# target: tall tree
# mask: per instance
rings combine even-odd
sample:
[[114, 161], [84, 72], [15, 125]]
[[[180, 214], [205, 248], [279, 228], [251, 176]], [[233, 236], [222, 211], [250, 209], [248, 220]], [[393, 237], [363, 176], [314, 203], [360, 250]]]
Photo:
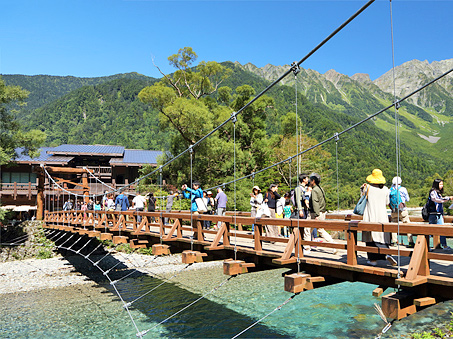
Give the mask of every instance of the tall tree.
[[15, 111], [12, 107], [16, 104], [22, 105], [27, 97], [29, 93], [18, 86], [6, 86], [2, 78], [0, 76], [0, 165], [6, 164], [19, 155], [16, 152], [18, 148], [21, 148], [21, 153], [28, 154], [32, 156], [38, 156], [38, 149], [45, 140], [46, 136], [42, 131], [34, 130], [27, 132], [23, 132], [15, 117]]
[[[164, 74], [161, 81], [142, 90], [138, 96], [141, 101], [150, 105], [159, 112], [159, 122], [163, 128], [173, 130], [177, 132], [172, 139], [170, 152], [175, 156], [195, 143], [217, 126], [229, 118], [233, 112], [239, 109], [255, 95], [255, 90], [249, 86], [239, 86], [234, 93], [229, 87], [219, 87], [222, 83], [232, 73], [231, 69], [212, 61], [206, 62], [202, 61], [197, 66], [192, 67], [198, 57], [191, 47], [185, 47], [176, 54], [172, 55], [168, 58], [169, 62], [176, 70], [173, 74], [169, 75]], [[265, 128], [266, 110], [273, 107], [273, 100], [267, 97], [262, 97], [254, 103], [238, 117], [236, 125], [236, 155], [239, 171], [249, 173], [266, 162], [268, 145]], [[193, 154], [193, 161], [194, 175], [205, 184], [218, 184], [233, 176], [234, 141], [233, 124], [229, 123], [224, 126], [215, 134], [196, 147]], [[180, 182], [189, 180], [189, 156], [188, 154], [175, 161], [165, 170], [167, 177], [171, 180]]]

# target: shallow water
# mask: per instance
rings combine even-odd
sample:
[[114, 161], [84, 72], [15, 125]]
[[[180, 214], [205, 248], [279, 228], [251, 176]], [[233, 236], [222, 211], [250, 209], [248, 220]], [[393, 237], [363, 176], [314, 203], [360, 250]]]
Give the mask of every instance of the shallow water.
[[[23, 293], [3, 295], [1, 305], [0, 338], [136, 338], [136, 332], [151, 329], [143, 338], [231, 338], [259, 319], [267, 315], [292, 295], [283, 291], [282, 269], [251, 273], [234, 277], [213, 293], [161, 325], [157, 324], [189, 304], [227, 279], [220, 268], [192, 271], [185, 271], [174, 279], [133, 303], [131, 310], [132, 321], [109, 284], [100, 284], [94, 287], [84, 285]], [[301, 293], [283, 307], [243, 334], [240, 338], [373, 338], [385, 325], [373, 309], [373, 302], [381, 302], [370, 294], [376, 286], [362, 283], [342, 283]], [[116, 285], [123, 299], [131, 302], [160, 284], [161, 280], [145, 276], [121, 281]]]

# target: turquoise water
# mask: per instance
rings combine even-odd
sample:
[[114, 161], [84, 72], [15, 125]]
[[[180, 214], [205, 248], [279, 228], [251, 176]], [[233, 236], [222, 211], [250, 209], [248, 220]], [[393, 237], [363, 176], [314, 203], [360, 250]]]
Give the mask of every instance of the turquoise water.
[[[160, 287], [148, 295], [133, 303], [131, 314], [139, 331], [151, 329], [143, 338], [231, 338], [256, 321], [265, 316], [292, 295], [284, 291], [282, 274], [286, 269], [281, 269], [245, 274], [233, 278], [215, 292], [163, 324], [153, 328], [156, 324], [178, 311], [218, 285], [227, 278], [220, 267], [194, 271], [185, 271], [176, 278]], [[3, 295], [1, 305], [0, 338], [136, 338], [137, 331], [119, 299], [109, 284], [99, 283], [94, 287], [81, 285], [63, 288]], [[373, 302], [381, 302], [370, 293], [377, 286], [361, 283], [350, 283], [346, 282], [301, 293], [287, 304], [241, 336], [241, 338], [374, 338], [385, 325], [373, 309]], [[120, 281], [116, 286], [126, 301], [134, 300], [159, 284], [161, 280], [145, 276]]]

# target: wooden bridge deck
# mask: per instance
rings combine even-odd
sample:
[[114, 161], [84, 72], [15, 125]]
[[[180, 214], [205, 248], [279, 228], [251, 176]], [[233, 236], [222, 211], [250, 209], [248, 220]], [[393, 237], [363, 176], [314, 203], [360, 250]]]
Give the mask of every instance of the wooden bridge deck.
[[[422, 222], [421, 217], [412, 217], [413, 222], [399, 225], [400, 235], [409, 233], [418, 235], [414, 250], [403, 246], [387, 249], [368, 247], [357, 239], [358, 233], [363, 231], [398, 232], [398, 223], [386, 223], [386, 224], [363, 222], [360, 216], [328, 215], [326, 221], [290, 219], [250, 218], [247, 213], [242, 212], [235, 215], [220, 216], [208, 215], [192, 215], [186, 212], [110, 212], [98, 211], [84, 214], [80, 211], [45, 212], [45, 227], [105, 239], [112, 239], [115, 243], [128, 242], [133, 247], [149, 247], [153, 244], [168, 244], [173, 248], [194, 250], [206, 253], [210, 259], [230, 259], [234, 257], [254, 264], [258, 267], [283, 266], [308, 273], [313, 277], [322, 277], [320, 286], [345, 281], [359, 281], [379, 285], [381, 292], [376, 291], [377, 296], [388, 287], [400, 287], [400, 291], [414, 295], [416, 300], [423, 298], [431, 300], [428, 305], [442, 300], [453, 299], [453, 254], [442, 250], [429, 250], [429, 240], [432, 235], [436, 247], [439, 242], [439, 235], [453, 237], [453, 225], [428, 225]], [[335, 239], [335, 243], [302, 241], [303, 227], [313, 227], [342, 232], [345, 240]], [[366, 252], [387, 254], [400, 257], [400, 273], [398, 278], [398, 269], [383, 261], [379, 261], [377, 266], [366, 265]], [[414, 306], [409, 309], [391, 296], [391, 310], [383, 310], [392, 317], [400, 318], [414, 312]], [[264, 225], [287, 226], [291, 231], [289, 238], [279, 237], [271, 238], [263, 234]], [[201, 228], [204, 220], [209, 220], [214, 224], [218, 222], [222, 225], [219, 230], [208, 230]], [[255, 234], [242, 230], [242, 225], [255, 224]], [[313, 250], [307, 255], [303, 254], [302, 245], [311, 245]], [[452, 223], [451, 217], [446, 217], [446, 223]], [[164, 224], [165, 219], [172, 220], [171, 224]], [[139, 224], [137, 221], [139, 215], [143, 218]], [[333, 254], [335, 248], [337, 253]]]

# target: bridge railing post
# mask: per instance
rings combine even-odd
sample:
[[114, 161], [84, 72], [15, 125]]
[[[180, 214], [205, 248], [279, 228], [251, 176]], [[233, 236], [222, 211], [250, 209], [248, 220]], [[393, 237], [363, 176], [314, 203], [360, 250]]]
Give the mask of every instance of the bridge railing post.
[[263, 230], [263, 226], [261, 223], [261, 218], [256, 218], [254, 224], [255, 222], [254, 233], [254, 247], [255, 251], [262, 251], [262, 241], [261, 239]]
[[348, 228], [346, 233], [347, 241], [347, 264], [350, 265], [357, 265], [357, 253], [356, 249], [357, 241], [357, 235], [358, 221], [350, 221], [348, 224]]

